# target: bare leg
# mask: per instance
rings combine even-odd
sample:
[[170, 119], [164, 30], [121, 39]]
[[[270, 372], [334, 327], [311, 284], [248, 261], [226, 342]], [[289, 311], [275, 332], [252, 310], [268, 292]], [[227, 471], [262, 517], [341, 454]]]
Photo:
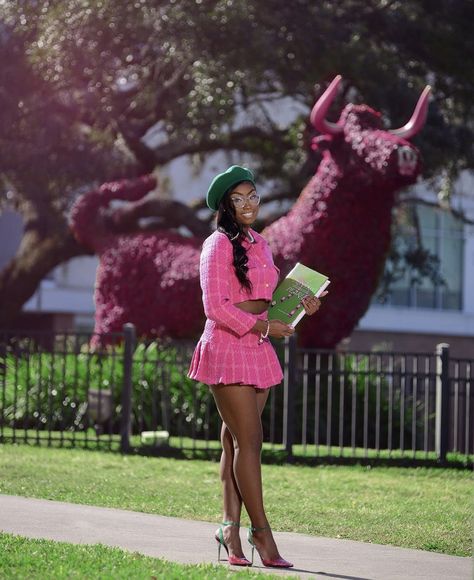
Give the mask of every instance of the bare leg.
[[[242, 501], [238, 487], [233, 472], [234, 450], [232, 435], [223, 421], [221, 432], [221, 437], [222, 451], [220, 463], [220, 475], [223, 491], [223, 506], [224, 512], [222, 521], [240, 522]], [[229, 549], [229, 553], [240, 558], [244, 556], [242, 549], [238, 527], [229, 525], [223, 528], [224, 539]]]
[[[237, 483], [235, 479], [233, 467], [234, 461], [234, 447], [232, 435], [224, 421], [221, 430], [221, 437], [222, 451], [220, 463], [220, 476], [223, 488], [223, 502], [224, 512], [222, 521], [240, 522], [241, 514], [242, 500]], [[241, 558], [243, 554], [238, 527], [233, 526], [227, 526], [224, 530], [224, 537], [230, 553]], [[257, 391], [257, 408], [260, 416], [263, 411], [269, 393], [268, 389], [262, 389]]]
[[[232, 385], [218, 385], [211, 387], [221, 417], [232, 435], [234, 448], [234, 455], [233, 470], [238, 490], [254, 527], [265, 528], [269, 526], [263, 505], [261, 469], [262, 426], [260, 414], [267, 399], [252, 386]], [[271, 533], [267, 530], [254, 533], [254, 539], [263, 558], [272, 559], [279, 557], [277, 548]]]

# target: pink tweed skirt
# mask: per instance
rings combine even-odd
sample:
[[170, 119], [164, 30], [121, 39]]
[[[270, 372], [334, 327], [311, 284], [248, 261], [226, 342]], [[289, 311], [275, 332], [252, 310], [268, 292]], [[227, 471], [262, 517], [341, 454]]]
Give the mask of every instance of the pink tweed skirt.
[[[188, 377], [209, 385], [226, 384], [235, 384], [250, 385], [261, 389], [265, 389], [278, 384], [282, 381], [283, 375], [279, 360], [271, 343], [267, 338], [259, 345], [259, 333], [251, 331], [240, 337], [227, 328], [211, 320], [207, 320], [203, 334], [196, 347], [189, 368]], [[266, 312], [258, 316], [266, 319]]]

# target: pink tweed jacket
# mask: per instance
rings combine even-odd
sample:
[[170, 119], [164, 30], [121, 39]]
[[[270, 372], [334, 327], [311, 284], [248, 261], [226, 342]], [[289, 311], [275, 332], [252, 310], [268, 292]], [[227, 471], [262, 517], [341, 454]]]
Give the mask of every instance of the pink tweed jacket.
[[274, 266], [271, 251], [265, 239], [255, 231], [250, 230], [255, 240], [254, 245], [246, 240], [243, 244], [247, 251], [248, 261], [248, 275], [253, 287], [251, 293], [242, 287], [234, 272], [233, 262], [232, 245], [227, 236], [217, 231], [204, 241], [202, 250], [200, 266], [200, 277], [203, 294], [203, 303], [206, 317], [228, 327], [240, 336], [246, 334], [253, 326], [257, 319], [256, 315], [245, 312], [233, 305], [246, 300], [261, 299], [270, 300], [278, 279], [278, 269]]
[[203, 245], [200, 263], [200, 278], [204, 309], [207, 319], [203, 333], [194, 353], [188, 376], [208, 384], [245, 384], [265, 388], [280, 383], [282, 376], [281, 368], [272, 345], [268, 339], [259, 345], [260, 334], [252, 329], [257, 319], [267, 319], [267, 312], [257, 315], [242, 311], [234, 304], [247, 300], [263, 299], [270, 300], [279, 278], [279, 269], [274, 265], [270, 247], [264, 238], [254, 230], [250, 231], [256, 243], [243, 242], [248, 258], [248, 277], [252, 283], [252, 292], [242, 287], [234, 271], [232, 244], [226, 235], [217, 231], [207, 238]]

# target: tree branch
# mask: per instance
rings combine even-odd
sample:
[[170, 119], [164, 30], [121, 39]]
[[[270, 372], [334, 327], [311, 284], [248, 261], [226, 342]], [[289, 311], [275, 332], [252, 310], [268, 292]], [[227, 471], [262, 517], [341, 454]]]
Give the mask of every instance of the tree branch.
[[[286, 139], [286, 132], [282, 130], [276, 130], [269, 133], [258, 127], [245, 127], [214, 139], [207, 137], [194, 141], [186, 141], [182, 140], [170, 141], [153, 149], [149, 148], [140, 137], [136, 135], [121, 122], [119, 129], [130, 150], [134, 153], [141, 164], [145, 173], [149, 173], [158, 165], [163, 165], [180, 156], [198, 153], [209, 153], [220, 150], [237, 150], [258, 153], [261, 149], [261, 142], [270, 142], [284, 150], [291, 150], [291, 145]], [[252, 145], [251, 140], [260, 142]]]
[[228, 134], [215, 139], [207, 138], [197, 141], [189, 142], [178, 141], [170, 142], [160, 146], [154, 150], [155, 160], [158, 165], [164, 164], [180, 156], [198, 153], [208, 153], [219, 150], [239, 150], [249, 152], [253, 151], [258, 152], [260, 148], [257, 145], [251, 146], [248, 140], [259, 140], [277, 142], [280, 147], [290, 150], [291, 146], [285, 139], [286, 131], [280, 131], [272, 133], [268, 133], [258, 127], [245, 127]]
[[[198, 237], [205, 237], [211, 234], [211, 230], [208, 224], [196, 216], [195, 210], [187, 205], [175, 200], [158, 198], [154, 194], [146, 196], [137, 202], [129, 203], [121, 207], [108, 210], [104, 215], [105, 225], [115, 233], [136, 233], [156, 229], [185, 227], [193, 234]], [[153, 218], [145, 223], [139, 223], [146, 218]]]

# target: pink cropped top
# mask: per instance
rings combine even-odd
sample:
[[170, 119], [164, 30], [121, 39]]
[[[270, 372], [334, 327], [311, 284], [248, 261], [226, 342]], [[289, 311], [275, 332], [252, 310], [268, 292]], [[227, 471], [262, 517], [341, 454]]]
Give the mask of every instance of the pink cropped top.
[[217, 230], [205, 240], [202, 249], [200, 263], [200, 281], [203, 294], [203, 304], [206, 317], [220, 324], [228, 327], [239, 336], [243, 336], [252, 329], [259, 317], [238, 308], [235, 304], [243, 301], [260, 299], [271, 300], [272, 294], [278, 283], [279, 277], [279, 270], [274, 264], [270, 247], [264, 238], [254, 230], [249, 229], [256, 242], [252, 243], [246, 239], [243, 244], [247, 251], [248, 263], [248, 270], [247, 275], [253, 286], [251, 292], [242, 287], [235, 273], [233, 262], [233, 251], [232, 244], [226, 235]]

